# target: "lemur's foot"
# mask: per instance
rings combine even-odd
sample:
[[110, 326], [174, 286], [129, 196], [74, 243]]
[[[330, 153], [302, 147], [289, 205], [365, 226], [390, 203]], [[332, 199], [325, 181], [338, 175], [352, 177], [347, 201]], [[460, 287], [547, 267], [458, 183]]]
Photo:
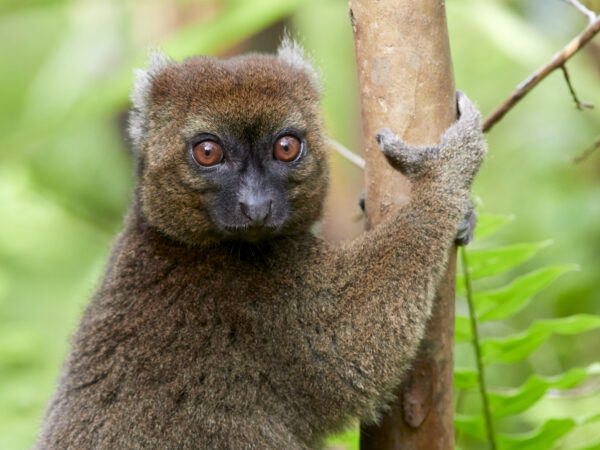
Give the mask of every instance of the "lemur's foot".
[[477, 221], [477, 215], [474, 209], [473, 201], [471, 201], [467, 212], [465, 216], [457, 229], [457, 233], [455, 239], [455, 243], [459, 246], [465, 246], [469, 244], [472, 240]]

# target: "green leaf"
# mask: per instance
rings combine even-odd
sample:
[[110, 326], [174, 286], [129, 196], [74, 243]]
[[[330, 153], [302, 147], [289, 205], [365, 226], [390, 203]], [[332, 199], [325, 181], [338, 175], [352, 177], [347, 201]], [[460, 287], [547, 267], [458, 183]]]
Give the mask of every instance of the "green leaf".
[[206, 22], [196, 23], [189, 27], [179, 30], [176, 35], [165, 43], [164, 47], [169, 55], [177, 59], [197, 54], [213, 53], [227, 48], [249, 36], [265, 28], [270, 24], [293, 13], [295, 9], [306, 6], [311, 1], [301, 0], [254, 0], [250, 2], [237, 2], [215, 19]]
[[479, 321], [501, 320], [510, 317], [527, 305], [534, 295], [540, 291], [562, 274], [566, 272], [578, 269], [578, 266], [572, 265], [563, 265], [545, 268], [522, 276], [517, 278], [509, 285], [496, 290], [489, 291], [475, 292], [473, 298]]
[[352, 450], [359, 450], [359, 434], [358, 430], [351, 430], [341, 434], [327, 437], [326, 442], [326, 447], [333, 447], [337, 449]]
[[542, 55], [549, 55], [554, 51], [549, 39], [515, 11], [506, 7], [504, 3], [498, 2], [464, 1], [458, 2], [452, 7], [461, 12], [461, 22], [467, 26], [471, 26], [477, 29], [477, 35], [491, 44], [493, 51], [509, 56], [511, 60], [526, 67], [534, 67], [544, 62]]
[[534, 405], [549, 389], [558, 389], [562, 390], [572, 388], [584, 381], [589, 375], [593, 375], [600, 374], [600, 362], [585, 368], [574, 368], [560, 375], [552, 377], [543, 377], [534, 375], [528, 379], [524, 385], [517, 389], [502, 393], [498, 392], [488, 391], [488, 400], [494, 417], [499, 418], [504, 417], [522, 412]]
[[469, 368], [454, 368], [454, 387], [457, 389], [467, 390], [475, 388], [478, 384], [478, 375], [476, 370]]
[[581, 419], [579, 419], [579, 423], [583, 425], [588, 424], [595, 422], [600, 421], [600, 413], [596, 413], [588, 416]]
[[555, 442], [574, 428], [578, 424], [575, 420], [568, 418], [563, 419], [551, 419], [547, 421], [539, 428], [532, 432], [518, 435], [499, 435], [497, 441], [499, 450], [531, 450], [550, 449]]
[[[550, 419], [534, 431], [526, 433], [509, 435], [503, 434], [497, 434], [497, 446], [498, 450], [531, 450], [550, 449], [556, 441], [564, 436], [577, 426], [590, 423], [600, 420], [600, 414], [587, 417], [572, 419], [573, 418]], [[481, 415], [471, 415], [455, 414], [454, 424], [456, 429], [470, 436], [480, 440], [487, 440], [486, 430], [484, 420]]]
[[576, 334], [598, 328], [600, 328], [600, 316], [581, 314], [562, 318], [542, 320], [536, 322], [528, 329], [524, 332], [503, 338], [492, 338], [483, 340], [481, 346], [483, 363], [488, 364], [495, 362], [504, 362], [509, 363], [521, 360], [525, 358], [534, 350], [553, 334], [569, 335]]
[[455, 429], [464, 433], [470, 436], [480, 440], [486, 440], [487, 438], [486, 430], [484, 421], [483, 416], [479, 415], [468, 415], [457, 413], [455, 413], [454, 420]]
[[8, 280], [8, 276], [4, 274], [4, 272], [0, 270], [0, 304], [2, 303], [8, 290], [9, 283]]
[[578, 447], [577, 450], [600, 450], [600, 441], [598, 441], [591, 444], [583, 446], [584, 447]]
[[540, 243], [518, 244], [504, 247], [488, 249], [472, 250], [468, 252], [469, 258], [469, 269], [473, 280], [495, 275], [503, 273], [515, 267], [531, 258], [541, 249], [546, 247], [552, 243], [551, 241], [545, 241]]
[[467, 317], [460, 316], [456, 316], [455, 321], [455, 342], [471, 342], [472, 338], [472, 334], [471, 330], [470, 319]]
[[487, 214], [483, 214], [477, 217], [477, 225], [474, 232], [474, 238], [477, 240], [490, 235], [496, 232], [500, 228], [507, 223], [514, 220], [514, 216], [496, 215]]

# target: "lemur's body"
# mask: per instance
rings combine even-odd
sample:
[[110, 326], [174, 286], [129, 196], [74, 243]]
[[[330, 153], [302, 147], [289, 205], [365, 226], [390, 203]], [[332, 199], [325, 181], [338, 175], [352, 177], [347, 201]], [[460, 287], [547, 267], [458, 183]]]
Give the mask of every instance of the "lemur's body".
[[[303, 449], [317, 447], [324, 434], [340, 428], [350, 416], [373, 420], [391, 396], [418, 347], [431, 308], [434, 289], [442, 273], [459, 225], [469, 210], [469, 187], [485, 152], [477, 112], [464, 96], [459, 97], [460, 120], [445, 133], [440, 148], [415, 153], [385, 129], [379, 136], [380, 145], [391, 163], [407, 173], [413, 184], [410, 203], [378, 228], [337, 248], [312, 235], [309, 228], [320, 216], [327, 183], [326, 152], [314, 76], [295, 47], [287, 42], [278, 57], [253, 55], [224, 61], [197, 57], [179, 64], [160, 61], [139, 77], [131, 129], [138, 153], [140, 181], [124, 229], [116, 243], [104, 278], [73, 339], [73, 345], [38, 441], [39, 448], [136, 448]], [[293, 160], [286, 156], [287, 150], [299, 152]]]

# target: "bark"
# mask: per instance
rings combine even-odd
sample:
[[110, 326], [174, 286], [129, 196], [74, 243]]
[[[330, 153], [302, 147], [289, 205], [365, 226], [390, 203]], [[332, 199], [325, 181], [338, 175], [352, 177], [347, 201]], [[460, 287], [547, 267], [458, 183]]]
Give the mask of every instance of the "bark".
[[[365, 149], [366, 211], [368, 227], [374, 227], [389, 214], [408, 200], [410, 195], [410, 186], [405, 178], [390, 167], [378, 148], [374, 138], [378, 129], [387, 126], [407, 142], [418, 145], [437, 144], [442, 133], [456, 118], [455, 92], [444, 4], [443, 0], [350, 0], [350, 12], [354, 34], [357, 65], [360, 89]], [[361, 426], [361, 449], [385, 450], [398, 449], [454, 449], [453, 412], [453, 350], [455, 254], [453, 250], [447, 274], [439, 287], [433, 315], [420, 353], [398, 394], [398, 399], [378, 426]]]

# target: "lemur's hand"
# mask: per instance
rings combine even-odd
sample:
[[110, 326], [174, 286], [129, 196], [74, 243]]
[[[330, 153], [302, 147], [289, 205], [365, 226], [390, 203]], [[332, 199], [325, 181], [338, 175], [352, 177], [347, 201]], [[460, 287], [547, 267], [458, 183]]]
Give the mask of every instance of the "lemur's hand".
[[471, 183], [481, 164], [486, 151], [486, 146], [483, 136], [480, 113], [464, 93], [458, 91], [457, 96], [459, 119], [446, 130], [439, 145], [430, 147], [413, 146], [404, 142], [390, 130], [386, 128], [379, 131], [376, 137], [378, 144], [392, 166], [398, 169], [410, 179], [414, 181], [424, 176], [432, 180], [442, 181], [452, 187], [470, 189]]
[[457, 245], [467, 245], [472, 239], [476, 221], [476, 215], [474, 211], [473, 204], [469, 199], [469, 193], [473, 179], [480, 167], [486, 152], [486, 146], [483, 136], [480, 113], [464, 93], [458, 91], [457, 96], [459, 119], [445, 131], [438, 146], [413, 146], [404, 142], [390, 130], [386, 128], [379, 131], [376, 137], [378, 144], [391, 165], [403, 173], [414, 183], [433, 183], [442, 188], [447, 193], [453, 193], [465, 199], [465, 215], [457, 230], [456, 241]]

